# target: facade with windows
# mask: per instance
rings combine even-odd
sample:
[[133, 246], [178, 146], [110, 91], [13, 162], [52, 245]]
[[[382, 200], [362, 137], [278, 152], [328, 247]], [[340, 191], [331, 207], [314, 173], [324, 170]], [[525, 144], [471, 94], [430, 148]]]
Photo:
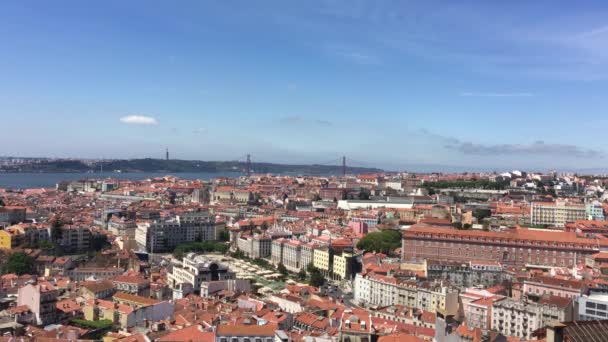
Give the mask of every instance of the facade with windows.
[[276, 329], [274, 325], [239, 325], [241, 324], [233, 325], [222, 324], [217, 327], [216, 333], [215, 342], [274, 342]]
[[151, 252], [162, 252], [173, 249], [180, 244], [197, 241], [219, 240], [220, 233], [224, 230], [225, 226], [223, 223], [215, 223], [211, 215], [207, 212], [193, 212], [191, 213], [185, 213], [166, 219], [154, 220], [150, 222], [143, 222], [138, 224], [135, 233], [135, 238], [138, 248]]
[[492, 329], [501, 333], [506, 336], [513, 336], [522, 339], [530, 339], [533, 332], [541, 328], [545, 327], [548, 323], [556, 321], [561, 322], [572, 320], [571, 313], [571, 306], [560, 306], [553, 304], [542, 304], [525, 301], [519, 301], [509, 298], [503, 300], [494, 302], [492, 309]]
[[578, 311], [579, 319], [584, 320], [604, 320], [608, 319], [608, 294], [590, 294], [589, 296], [585, 295], [578, 298]]
[[459, 262], [482, 261], [496, 261], [504, 265], [520, 267], [529, 264], [551, 266], [570, 266], [585, 262], [585, 256], [599, 252], [601, 247], [608, 247], [607, 241], [578, 237], [575, 232], [552, 231], [522, 228], [510, 229], [501, 232], [489, 231], [463, 230], [423, 224], [417, 224], [403, 232], [402, 255], [403, 260], [422, 260], [426, 259], [459, 261]]
[[584, 204], [563, 202], [562, 200], [557, 202], [532, 202], [531, 207], [531, 225], [547, 225], [551, 226], [564, 227], [567, 222], [573, 222], [577, 220], [582, 220], [587, 218], [587, 208]]
[[212, 261], [204, 256], [190, 253], [182, 259], [182, 267], [174, 266], [171, 273], [167, 275], [169, 285], [173, 290], [173, 295], [174, 299], [182, 298], [193, 292], [200, 292], [200, 287], [203, 282], [236, 279], [236, 274], [232, 271], [226, 265]]

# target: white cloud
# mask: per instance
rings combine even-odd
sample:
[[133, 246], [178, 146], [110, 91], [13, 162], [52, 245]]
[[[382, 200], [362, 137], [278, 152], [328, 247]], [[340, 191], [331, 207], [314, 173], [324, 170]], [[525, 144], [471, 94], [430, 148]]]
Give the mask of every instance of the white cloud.
[[158, 122], [156, 118], [147, 116], [139, 115], [130, 115], [119, 118], [122, 123], [130, 124], [145, 125], [158, 125]]

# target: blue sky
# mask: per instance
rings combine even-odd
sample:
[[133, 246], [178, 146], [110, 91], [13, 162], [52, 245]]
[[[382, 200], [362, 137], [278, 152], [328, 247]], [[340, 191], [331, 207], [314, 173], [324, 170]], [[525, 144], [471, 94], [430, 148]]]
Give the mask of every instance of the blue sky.
[[0, 155], [107, 158], [162, 157], [165, 146], [179, 159], [232, 160], [251, 152], [254, 161], [316, 163], [346, 155], [360, 164], [400, 170], [422, 165], [507, 169], [596, 168], [606, 165], [608, 80], [608, 4], [602, 1], [559, 4], [553, 1], [331, 1], [191, 1], [167, 2], [143, 1], [57, 1], [52, 4], [35, 1], [0, 1], [0, 111], [3, 145]]

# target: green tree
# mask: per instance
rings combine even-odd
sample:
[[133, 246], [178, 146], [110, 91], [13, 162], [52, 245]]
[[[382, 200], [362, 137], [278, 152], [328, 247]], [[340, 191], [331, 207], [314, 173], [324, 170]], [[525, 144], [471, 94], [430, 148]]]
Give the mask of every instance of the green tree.
[[34, 262], [33, 258], [26, 254], [22, 252], [17, 252], [19, 253], [14, 253], [9, 256], [6, 263], [2, 268], [3, 274], [14, 273], [18, 275], [27, 274], [33, 273], [34, 267]]
[[288, 275], [288, 271], [286, 267], [281, 263], [280, 262], [277, 266], [277, 269], [280, 274], [284, 276]]
[[38, 244], [38, 248], [43, 249], [53, 249], [56, 247], [55, 243], [52, 242], [47, 240], [41, 240]]
[[486, 209], [478, 208], [473, 211], [473, 216], [477, 218], [478, 222], [480, 222], [484, 219], [491, 216], [491, 211], [490, 209]]
[[319, 270], [315, 268], [311, 273], [310, 275], [310, 279], [309, 284], [312, 286], [319, 287], [325, 284], [325, 279]]
[[229, 231], [225, 230], [224, 230], [220, 232], [219, 237], [220, 241], [224, 241], [226, 242], [230, 240], [230, 235]]
[[358, 199], [361, 200], [369, 200], [370, 198], [370, 191], [368, 189], [362, 188], [359, 193], [358, 195]]
[[51, 226], [51, 237], [52, 241], [57, 242], [61, 240], [62, 239], [63, 231], [62, 226], [63, 228], [63, 222], [59, 220], [54, 220]]
[[110, 247], [110, 243], [109, 243], [106, 235], [104, 234], [93, 234], [91, 237], [91, 249], [95, 251], [99, 251], [106, 248]]
[[357, 248], [364, 250], [367, 252], [381, 252], [386, 254], [390, 254], [393, 251], [401, 246], [402, 235], [399, 231], [393, 230], [383, 230], [381, 231], [373, 232], [368, 234], [357, 243]]
[[300, 269], [300, 270], [297, 275], [298, 279], [301, 280], [301, 281], [306, 279], [306, 275], [307, 275], [305, 270], [304, 269]]
[[175, 248], [173, 254], [175, 258], [180, 259], [184, 257], [187, 253], [192, 252], [198, 252], [196, 253], [205, 252], [213, 252], [225, 254], [229, 248], [225, 243], [214, 241], [204, 241], [200, 242], [192, 242], [179, 245]]

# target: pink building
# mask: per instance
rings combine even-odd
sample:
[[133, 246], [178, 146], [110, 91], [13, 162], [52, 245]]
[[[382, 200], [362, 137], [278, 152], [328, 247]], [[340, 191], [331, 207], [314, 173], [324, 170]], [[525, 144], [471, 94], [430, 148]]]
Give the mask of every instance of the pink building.
[[367, 234], [368, 232], [368, 227], [367, 223], [360, 221], [350, 221], [348, 226], [353, 230], [354, 234], [358, 235], [359, 236], [363, 236]]
[[507, 297], [501, 296], [494, 296], [492, 297], [484, 297], [468, 303], [465, 313], [464, 311], [466, 320], [468, 326], [471, 327], [479, 328], [483, 330], [489, 330], [491, 326], [492, 310], [492, 306], [494, 302], [502, 300]]
[[18, 298], [17, 305], [20, 306], [27, 305], [35, 317], [36, 325], [47, 325], [56, 322], [57, 317], [56, 308], [58, 293], [57, 289], [47, 282], [41, 282], [37, 284], [29, 284], [22, 287], [18, 290]]
[[524, 281], [522, 294], [529, 296], [527, 297], [539, 298], [544, 295], [547, 295], [566, 298], [575, 298], [586, 292], [587, 287], [583, 281], [574, 279], [562, 279], [546, 276], [538, 276]]

